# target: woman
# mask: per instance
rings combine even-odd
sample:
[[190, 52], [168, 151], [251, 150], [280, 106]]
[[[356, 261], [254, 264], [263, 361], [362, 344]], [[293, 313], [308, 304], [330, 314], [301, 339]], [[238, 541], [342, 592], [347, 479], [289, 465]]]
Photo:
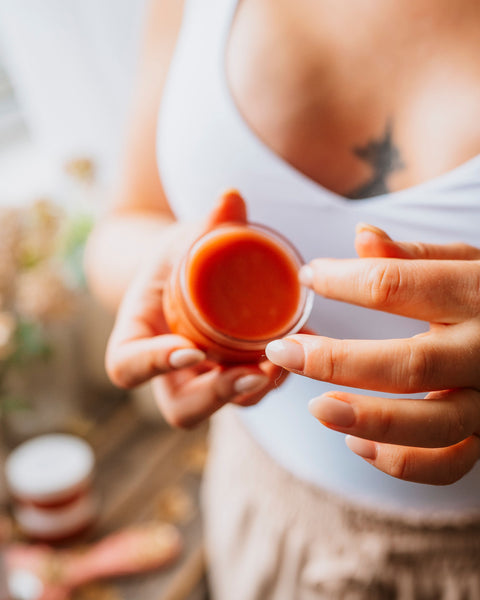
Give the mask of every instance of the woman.
[[[480, 325], [478, 225], [480, 221], [480, 77], [478, 73], [480, 6], [472, 0], [403, 2], [247, 0], [186, 1], [157, 0], [151, 10], [124, 175], [115, 209], [90, 240], [87, 262], [91, 286], [108, 305], [117, 306], [126, 290], [107, 352], [107, 367], [114, 382], [127, 388], [152, 378], [160, 408], [170, 424], [189, 427], [212, 415], [212, 444], [204, 491], [205, 531], [214, 599], [405, 598], [479, 598], [480, 471], [475, 464], [480, 454]], [[247, 200], [250, 219], [280, 230], [296, 245], [310, 265], [301, 271], [302, 280], [319, 293], [309, 326], [320, 335], [300, 335], [270, 343], [264, 364], [221, 369], [208, 363], [189, 340], [169, 334], [162, 325], [161, 292], [170, 264], [204, 223], [221, 191], [236, 186]], [[295, 373], [273, 391], [280, 366]], [[209, 219], [224, 219], [220, 208]]]

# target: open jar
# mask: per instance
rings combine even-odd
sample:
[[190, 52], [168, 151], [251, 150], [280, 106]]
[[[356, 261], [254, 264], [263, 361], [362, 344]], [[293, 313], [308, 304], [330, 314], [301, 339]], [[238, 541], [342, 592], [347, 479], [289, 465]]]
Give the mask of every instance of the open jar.
[[257, 362], [265, 357], [265, 347], [270, 341], [299, 331], [307, 321], [313, 303], [313, 292], [301, 285], [298, 279], [298, 270], [304, 262], [295, 247], [279, 233], [262, 225], [251, 223], [230, 222], [218, 225], [196, 240], [173, 270], [164, 293], [164, 312], [167, 323], [172, 332], [185, 336], [206, 352], [207, 357], [220, 363]]

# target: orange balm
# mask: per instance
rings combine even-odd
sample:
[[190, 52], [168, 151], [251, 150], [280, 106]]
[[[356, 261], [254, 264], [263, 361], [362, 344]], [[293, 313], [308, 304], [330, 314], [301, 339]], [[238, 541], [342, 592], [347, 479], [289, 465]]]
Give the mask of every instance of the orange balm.
[[295, 332], [306, 322], [311, 305], [311, 294], [299, 284], [297, 273], [303, 261], [293, 246], [279, 234], [263, 226], [247, 223], [228, 223], [217, 226], [196, 241], [173, 274], [172, 279], [166, 290], [164, 308], [167, 321], [172, 331], [188, 337], [207, 353], [210, 358], [220, 362], [234, 362], [257, 361], [262, 358], [266, 344], [273, 339]]
[[297, 274], [297, 261], [277, 241], [250, 227], [234, 227], [220, 228], [200, 242], [186, 265], [185, 280], [188, 294], [202, 318], [220, 334], [243, 340], [264, 340], [274, 338], [289, 328], [297, 313], [301, 292]]

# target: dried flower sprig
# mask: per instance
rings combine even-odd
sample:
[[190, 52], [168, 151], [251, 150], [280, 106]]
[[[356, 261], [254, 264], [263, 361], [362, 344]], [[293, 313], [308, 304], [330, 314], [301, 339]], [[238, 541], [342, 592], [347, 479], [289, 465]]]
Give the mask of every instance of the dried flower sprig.
[[75, 311], [78, 290], [82, 283], [82, 278], [79, 274], [83, 247], [93, 222], [82, 214], [79, 218], [68, 215], [55, 203], [47, 199], [41, 199], [26, 207], [11, 209], [0, 209], [0, 417], [12, 407], [22, 404], [12, 397], [8, 390], [9, 375], [36, 361], [47, 359], [52, 351], [48, 337], [48, 324], [71, 317]]

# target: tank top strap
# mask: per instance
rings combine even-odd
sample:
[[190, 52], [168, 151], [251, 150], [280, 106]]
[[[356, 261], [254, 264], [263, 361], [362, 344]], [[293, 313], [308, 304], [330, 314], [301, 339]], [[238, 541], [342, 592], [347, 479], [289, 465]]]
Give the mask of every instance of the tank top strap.
[[225, 52], [231, 26], [239, 0], [185, 0], [182, 23], [176, 48], [171, 63], [168, 89], [177, 77], [177, 73], [181, 73], [183, 92], [196, 98], [200, 96], [199, 89], [204, 88], [204, 92], [212, 99], [223, 98], [225, 94]]
[[228, 39], [231, 24], [234, 17], [239, 0], [185, 0], [182, 29], [188, 29], [188, 38], [191, 43], [200, 43], [207, 46], [216, 56], [218, 62], [223, 62], [224, 49]]

